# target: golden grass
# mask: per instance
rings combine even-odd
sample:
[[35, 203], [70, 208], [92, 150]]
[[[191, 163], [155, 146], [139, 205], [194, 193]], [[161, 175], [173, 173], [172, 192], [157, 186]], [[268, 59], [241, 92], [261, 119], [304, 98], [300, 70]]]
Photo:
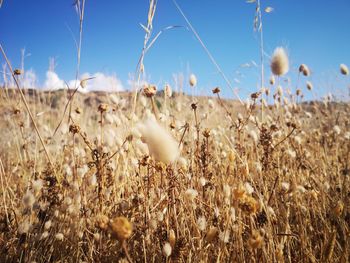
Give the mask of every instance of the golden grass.
[[[252, 94], [249, 105], [219, 98], [220, 89], [214, 89], [217, 98], [198, 97], [194, 98], [175, 93], [164, 103], [164, 96], [153, 96], [153, 101], [140, 95], [136, 113], [132, 115], [133, 93], [112, 94], [102, 93], [76, 94], [70, 124], [65, 119], [56, 134], [52, 136], [62, 116], [69, 95], [65, 90], [48, 93], [35, 90], [26, 91], [26, 99], [55, 168], [50, 167], [27, 112], [20, 102], [18, 90], [1, 91], [0, 197], [0, 262], [125, 262], [248, 262], [349, 262], [350, 204], [349, 168], [350, 164], [350, 136], [349, 131], [350, 107], [348, 103], [320, 102], [283, 105], [283, 94], [279, 104], [264, 109], [264, 123], [260, 121], [259, 93]], [[150, 156], [147, 145], [137, 124], [153, 115], [152, 104], [157, 106], [158, 121], [179, 144], [180, 156], [177, 161], [168, 165], [158, 161], [157, 155]]]

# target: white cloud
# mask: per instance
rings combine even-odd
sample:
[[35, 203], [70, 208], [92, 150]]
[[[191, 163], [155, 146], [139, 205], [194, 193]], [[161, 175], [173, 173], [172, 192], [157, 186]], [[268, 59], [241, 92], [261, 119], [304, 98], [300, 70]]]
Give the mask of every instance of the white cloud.
[[[116, 74], [109, 75], [99, 72], [93, 74], [87, 73], [82, 74], [80, 78], [81, 80], [91, 78], [91, 79], [87, 80], [85, 89], [79, 88], [79, 91], [83, 92], [94, 91], [104, 91], [113, 92], [120, 91], [124, 90], [124, 88], [121, 81], [117, 78]], [[47, 71], [46, 75], [46, 79], [44, 83], [43, 88], [48, 89], [53, 89], [66, 88], [65, 82], [59, 78], [58, 74], [52, 71]], [[71, 80], [67, 82], [70, 89], [74, 89], [76, 86], [76, 80]], [[78, 80], [78, 84], [79, 82], [80, 80]]]
[[27, 89], [33, 89], [37, 87], [37, 77], [35, 73], [32, 69], [31, 69], [27, 71], [26, 70], [21, 83], [21, 86]]
[[[108, 75], [103, 74], [105, 73], [98, 72], [93, 74], [88, 73], [84, 73], [81, 77], [81, 79], [86, 79], [91, 78], [93, 79], [87, 80], [86, 86], [83, 90], [92, 91], [104, 91], [113, 92], [125, 90], [124, 89], [122, 82], [117, 78], [116, 74]], [[74, 85], [74, 80], [72, 82]]]
[[65, 84], [63, 80], [61, 80], [57, 74], [57, 73], [53, 72], [55, 71], [50, 71], [50, 70], [46, 72], [46, 79], [43, 86], [44, 89], [60, 89], [65, 88]]

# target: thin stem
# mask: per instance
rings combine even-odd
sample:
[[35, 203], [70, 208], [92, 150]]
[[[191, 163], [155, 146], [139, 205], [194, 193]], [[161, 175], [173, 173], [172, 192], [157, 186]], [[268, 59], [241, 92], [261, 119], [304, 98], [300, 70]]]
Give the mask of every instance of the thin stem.
[[32, 113], [27, 102], [25, 97], [20, 87], [17, 79], [15, 76], [14, 72], [10, 63], [3, 48], [1, 44], [0, 43], [0, 48], [3, 55], [5, 59], [13, 78], [18, 89], [22, 100], [33, 124], [35, 130], [39, 138], [44, 150], [46, 156], [53, 170], [54, 168], [54, 166], [52, 162], [49, 154], [46, 147], [42, 137], [40, 133]]
[[216, 68], [234, 94], [241, 104], [243, 104], [242, 99], [241, 101], [240, 97], [237, 92], [232, 86], [229, 80], [224, 73], [221, 68], [216, 61], [208, 49], [205, 45], [196, 31], [190, 22], [185, 15], [180, 7], [177, 3], [176, 0], [173, 0], [173, 2], [178, 10], [185, 20], [191, 30], [203, 48], [207, 54], [209, 58]]
[[[260, 33], [260, 49], [261, 75], [261, 89], [265, 88], [264, 87], [264, 50], [263, 31], [262, 16], [261, 11], [260, 0], [257, 1], [259, 20], [260, 20], [260, 24], [258, 29]], [[263, 116], [264, 110], [264, 105], [265, 104], [261, 103], [261, 113], [262, 123], [264, 120], [264, 114]]]

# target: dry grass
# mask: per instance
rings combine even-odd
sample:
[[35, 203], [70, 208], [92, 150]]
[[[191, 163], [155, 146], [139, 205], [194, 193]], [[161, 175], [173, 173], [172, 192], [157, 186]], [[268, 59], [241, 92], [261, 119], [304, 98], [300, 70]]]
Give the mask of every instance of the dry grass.
[[[250, 105], [243, 106], [239, 103], [218, 98], [192, 98], [176, 93], [164, 103], [164, 96], [146, 97], [140, 96], [136, 113], [132, 115], [133, 93], [110, 94], [104, 93], [75, 94], [70, 127], [65, 120], [52, 138], [69, 96], [65, 90], [48, 93], [32, 90], [26, 91], [26, 98], [54, 164], [54, 171], [50, 166], [27, 113], [16, 90], [1, 90], [0, 195], [0, 262], [9, 262], [145, 262], [349, 262], [350, 213], [349, 209], [350, 197], [349, 173], [350, 165], [350, 107], [348, 103], [322, 102], [268, 106], [264, 111], [264, 123], [259, 122], [260, 108], [256, 103], [260, 94], [252, 94]], [[167, 165], [148, 155], [148, 149], [136, 124], [153, 115], [152, 104], [156, 106], [159, 123], [179, 142], [181, 153], [176, 162]]]

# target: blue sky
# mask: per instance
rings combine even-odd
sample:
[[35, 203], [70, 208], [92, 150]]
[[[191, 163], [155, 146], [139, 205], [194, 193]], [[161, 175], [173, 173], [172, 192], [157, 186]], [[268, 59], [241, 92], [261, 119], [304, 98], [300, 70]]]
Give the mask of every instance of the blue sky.
[[[263, 13], [263, 24], [266, 54], [271, 54], [276, 46], [285, 46], [290, 54], [291, 70], [288, 76], [295, 80], [298, 66], [305, 62], [312, 70], [311, 80], [320, 94], [346, 88], [347, 82], [338, 73], [339, 63], [350, 64], [350, 51], [349, 47], [350, 33], [350, 0], [319, 1], [311, 0], [306, 1], [286, 0], [262, 0], [262, 8], [269, 6], [274, 8], [273, 13]], [[34, 70], [41, 85], [44, 81], [49, 62], [49, 57], [55, 57], [57, 66], [55, 70], [60, 78], [69, 81], [75, 77], [76, 61], [76, 48], [69, 28], [78, 36], [78, 18], [71, 1], [53, 0], [37, 0], [33, 1], [17, 0], [4, 0], [0, 13], [0, 40], [15, 68], [20, 65], [20, 50], [24, 47], [30, 55], [25, 60], [25, 68]], [[239, 66], [253, 60], [259, 63], [259, 39], [257, 33], [253, 31], [253, 21], [256, 5], [246, 3], [245, 0], [178, 0], [179, 4], [206, 45], [234, 86], [238, 88], [243, 98], [256, 89], [259, 82], [259, 68], [240, 68]], [[128, 80], [135, 69], [143, 44], [144, 32], [139, 23], [147, 24], [148, 0], [117, 1], [113, 0], [98, 1], [86, 0], [86, 5], [81, 60], [81, 72], [101, 72], [107, 75], [115, 74], [122, 83], [124, 88], [128, 88]], [[191, 71], [198, 77], [198, 94], [210, 94], [212, 87], [221, 86], [225, 96], [232, 97], [232, 93], [227, 86], [192, 33], [184, 28], [178, 28], [163, 33], [145, 57], [145, 68], [150, 81], [161, 85], [165, 82], [173, 83], [173, 73], [183, 73], [186, 78]], [[171, 0], [159, 0], [153, 24], [154, 28], [153, 35], [163, 28], [170, 25], [187, 25]], [[266, 56], [267, 68], [266, 77], [269, 77], [268, 58]], [[235, 74], [238, 69], [243, 75]], [[236, 77], [241, 83], [233, 82]], [[4, 63], [2, 56], [0, 62]]]

